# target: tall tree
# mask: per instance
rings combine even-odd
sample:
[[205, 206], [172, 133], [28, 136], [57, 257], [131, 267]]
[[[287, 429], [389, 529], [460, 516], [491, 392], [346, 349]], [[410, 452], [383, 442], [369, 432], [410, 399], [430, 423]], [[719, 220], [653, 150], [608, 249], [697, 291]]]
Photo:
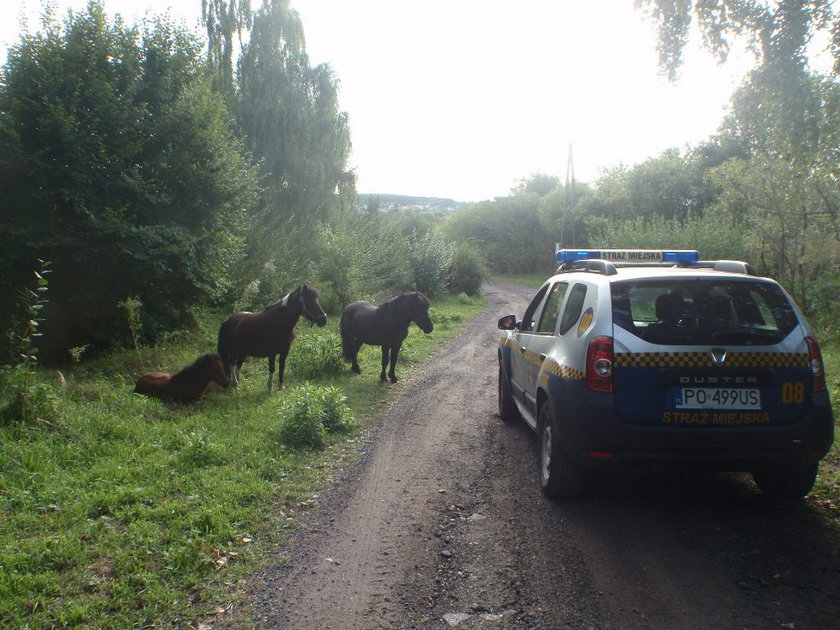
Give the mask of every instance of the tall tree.
[[[69, 15], [62, 25], [48, 21], [42, 34], [26, 35], [11, 51], [0, 82], [0, 194], [6, 201], [0, 219], [0, 283], [3, 296], [13, 296], [39, 258], [54, 262], [45, 324], [44, 357], [56, 358], [68, 347], [89, 343], [104, 344], [127, 331], [117, 305], [128, 297], [139, 297], [147, 334], [189, 324], [192, 306], [220, 296], [226, 290], [227, 270], [241, 246], [243, 211], [252, 203], [256, 184], [254, 172], [227, 123], [228, 113], [206, 83], [199, 45], [192, 36], [161, 20], [148, 24], [145, 32], [108, 21], [101, 1], [91, 1], [85, 11]], [[1, 302], [4, 315], [9, 303]]]
[[328, 65], [310, 66], [306, 52], [302, 23], [297, 12], [290, 7], [288, 0], [269, 0], [255, 13], [249, 39], [238, 63], [239, 120], [249, 148], [261, 164], [264, 189], [257, 239], [266, 242], [274, 250], [271, 240], [290, 222], [305, 227], [329, 219], [342, 209], [350, 207], [355, 196], [355, 175], [346, 168], [350, 150], [350, 134], [347, 115], [338, 108], [338, 82]]
[[722, 127], [724, 136], [734, 137], [751, 151], [747, 156], [730, 160], [710, 172], [710, 180], [720, 188], [718, 207], [743, 225], [746, 239], [767, 272], [780, 277], [802, 305], [807, 308], [817, 299], [816, 293], [808, 290], [821, 277], [831, 277], [832, 283], [819, 299], [830, 296], [832, 301], [839, 299], [835, 270], [840, 262], [840, 105], [840, 86], [833, 79], [810, 77], [803, 84], [805, 109], [800, 113], [798, 125], [791, 129], [791, 117], [784, 105], [768, 98], [764, 83], [749, 83], [740, 89], [733, 100], [733, 109]]
[[234, 93], [234, 71], [237, 55], [252, 24], [252, 15], [250, 0], [202, 0], [202, 17], [207, 35], [207, 55], [209, 64], [215, 73], [217, 89], [231, 99]]

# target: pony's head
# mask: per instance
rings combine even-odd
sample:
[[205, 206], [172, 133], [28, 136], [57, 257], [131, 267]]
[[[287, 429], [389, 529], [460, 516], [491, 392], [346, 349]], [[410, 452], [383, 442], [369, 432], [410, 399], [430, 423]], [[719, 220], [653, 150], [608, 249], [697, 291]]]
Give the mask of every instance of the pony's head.
[[412, 321], [418, 325], [425, 334], [433, 332], [433, 323], [429, 314], [429, 309], [431, 305], [429, 300], [422, 292], [411, 292], [404, 295], [407, 309]]
[[302, 315], [311, 323], [317, 323], [319, 327], [325, 326], [327, 322], [327, 315], [321, 306], [318, 300], [319, 296], [319, 292], [316, 288], [303, 284], [296, 291], [299, 295]]
[[195, 364], [198, 369], [212, 381], [225, 388], [229, 387], [230, 381], [228, 370], [219, 354], [212, 354], [206, 354], [200, 357], [196, 360]]

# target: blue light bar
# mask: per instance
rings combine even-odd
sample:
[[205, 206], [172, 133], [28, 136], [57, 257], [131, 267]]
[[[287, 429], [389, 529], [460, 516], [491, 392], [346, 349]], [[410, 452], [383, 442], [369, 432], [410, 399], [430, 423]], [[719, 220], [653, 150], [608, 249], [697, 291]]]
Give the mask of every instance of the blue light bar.
[[556, 251], [555, 257], [557, 265], [576, 261], [600, 259], [615, 263], [656, 263], [689, 264], [698, 262], [700, 257], [699, 252], [695, 250], [617, 250], [613, 249], [595, 250], [560, 249]]

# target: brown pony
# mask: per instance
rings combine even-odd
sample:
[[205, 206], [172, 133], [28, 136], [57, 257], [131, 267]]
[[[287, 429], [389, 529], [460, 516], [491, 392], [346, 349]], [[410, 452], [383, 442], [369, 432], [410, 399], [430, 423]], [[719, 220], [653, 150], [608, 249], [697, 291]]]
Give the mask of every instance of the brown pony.
[[243, 312], [236, 312], [222, 324], [219, 331], [217, 349], [235, 385], [239, 383], [241, 367], [247, 357], [267, 357], [269, 370], [268, 391], [272, 392], [272, 383], [276, 359], [279, 367], [278, 384], [281, 390], [284, 386], [283, 382], [285, 362], [295, 336], [293, 330], [301, 315], [311, 323], [316, 323], [322, 327], [327, 323], [327, 316], [318, 301], [319, 293], [317, 289], [304, 284], [296, 288], [278, 302], [267, 307], [259, 313]]
[[194, 402], [199, 399], [208, 385], [212, 381], [226, 388], [230, 382], [221, 358], [218, 354], [206, 354], [174, 375], [161, 372], [152, 372], [142, 375], [137, 382], [133, 392], [170, 401], [184, 403]]

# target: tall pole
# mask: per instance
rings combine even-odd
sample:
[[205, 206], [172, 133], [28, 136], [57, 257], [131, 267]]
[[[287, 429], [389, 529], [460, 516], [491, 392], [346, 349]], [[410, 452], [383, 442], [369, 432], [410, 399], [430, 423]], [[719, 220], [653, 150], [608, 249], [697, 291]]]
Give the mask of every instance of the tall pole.
[[[564, 191], [564, 204], [563, 223], [565, 227], [566, 219], [570, 217], [572, 210], [576, 204], [575, 177], [574, 172], [573, 149], [572, 143], [569, 144], [566, 173], [566, 179]], [[576, 240], [575, 227], [575, 223], [574, 219], [570, 219], [571, 227], [571, 242], [567, 244], [574, 246], [579, 246]]]

